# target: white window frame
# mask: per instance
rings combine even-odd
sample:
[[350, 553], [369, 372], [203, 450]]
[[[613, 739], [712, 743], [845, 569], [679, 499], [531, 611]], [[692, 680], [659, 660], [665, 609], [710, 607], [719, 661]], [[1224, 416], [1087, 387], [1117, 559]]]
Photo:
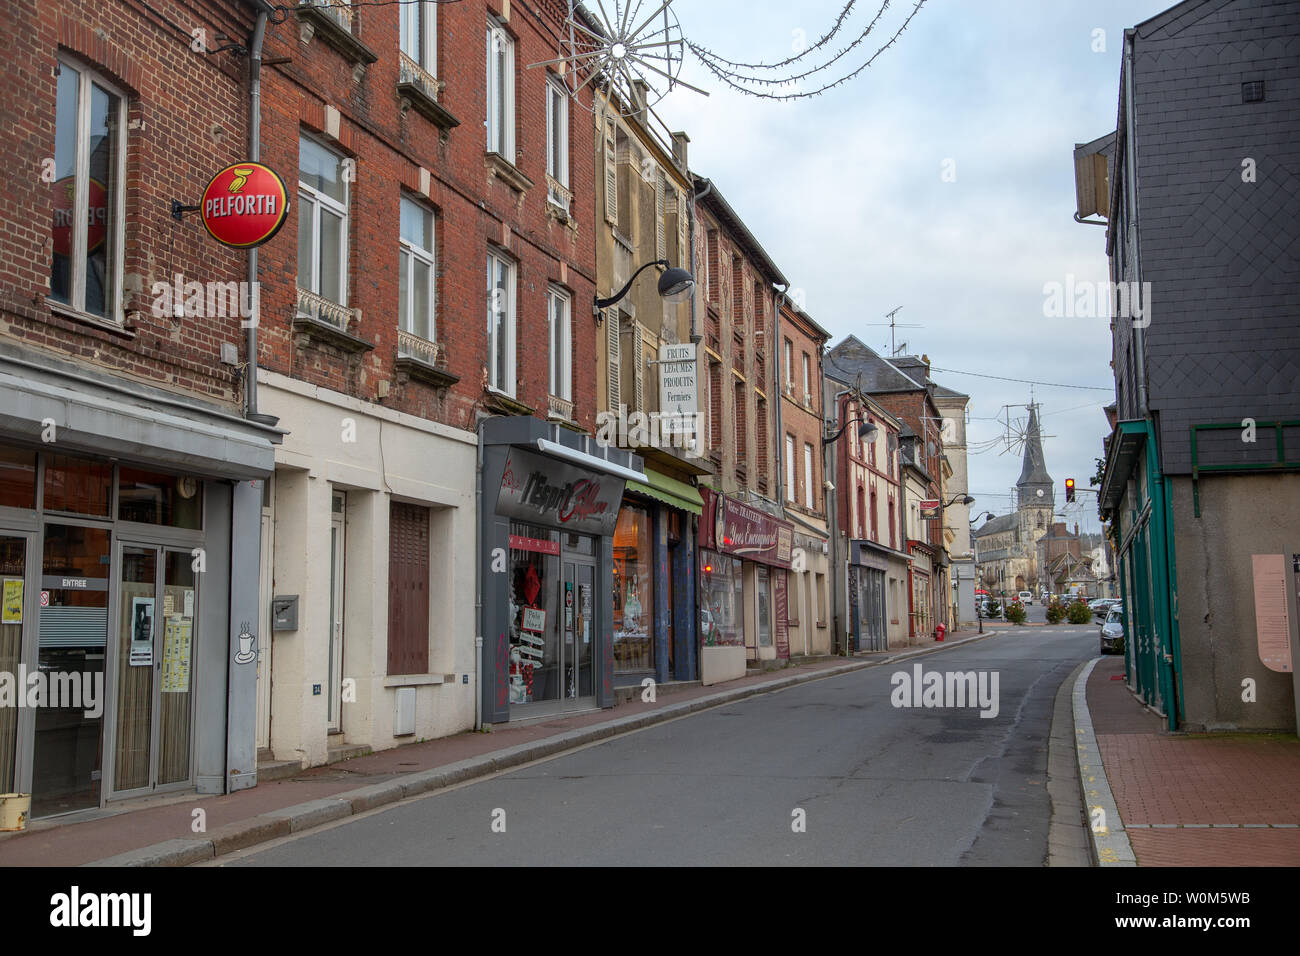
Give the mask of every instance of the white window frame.
[[[488, 281], [486, 293], [488, 328], [488, 385], [490, 389], [510, 397], [514, 397], [516, 388], [516, 358], [515, 353], [516, 323], [517, 267], [513, 260], [493, 250], [489, 250], [487, 257]], [[504, 305], [506, 318], [505, 324], [505, 342], [500, 342], [497, 337], [493, 293], [496, 268], [498, 264], [504, 264], [507, 270], [507, 287]], [[496, 381], [498, 349], [504, 349], [506, 382]]]
[[793, 342], [788, 338], [784, 340], [784, 360], [785, 370], [784, 384], [790, 387], [793, 385], [793, 362], [792, 358], [793, 350]]
[[802, 360], [803, 384], [806, 405], [811, 403], [812, 394], [811, 389], [810, 358], [807, 352], [801, 352]]
[[[124, 319], [122, 285], [124, 277], [124, 205], [128, 132], [127, 125], [127, 96], [123, 91], [83, 64], [70, 58], [58, 57], [59, 69], [70, 69], [78, 74], [77, 113], [74, 119], [75, 125], [74, 185], [69, 303], [51, 297], [51, 302], [84, 314], [101, 317], [86, 311], [86, 264], [88, 233], [87, 216], [79, 214], [88, 205], [90, 152], [89, 146], [90, 86], [94, 84], [118, 99], [117, 122], [118, 140], [114, 174], [115, 190], [108, 200], [111, 204], [113, 222], [111, 234], [104, 237], [111, 244], [107, 253], [109, 274], [104, 282], [111, 291], [111, 299], [105, 302], [104, 320], [121, 325]], [[55, 116], [56, 131], [59, 119]]]
[[785, 437], [786, 472], [786, 500], [792, 503], [796, 501], [795, 441], [794, 436], [788, 433]]
[[813, 448], [810, 443], [804, 443], [805, 505], [808, 510], [814, 510], [814, 477]]
[[[571, 297], [567, 291], [555, 286], [548, 286], [548, 380], [549, 394], [565, 401], [572, 401], [572, 320]], [[560, 329], [555, 328], [558, 305], [560, 318]]]
[[[546, 85], [547, 155], [547, 175], [565, 189], [569, 189], [569, 100], [567, 89], [558, 77], [548, 74]], [[547, 194], [552, 201], [557, 201], [556, 197]], [[557, 152], [557, 138], [561, 143]]]
[[407, 314], [398, 316], [398, 329], [412, 335], [420, 335], [413, 330], [412, 310], [415, 299], [415, 264], [418, 260], [429, 267], [427, 298], [429, 306], [428, 337], [419, 336], [430, 342], [437, 342], [436, 301], [436, 261], [437, 229], [436, 216], [431, 209], [403, 194], [399, 203], [409, 203], [430, 219], [431, 249], [424, 249], [401, 236], [399, 224], [399, 259], [400, 267], [399, 281], [406, 285]]
[[349, 296], [348, 267], [350, 184], [342, 166], [346, 157], [313, 137], [300, 133], [300, 157], [303, 142], [311, 142], [335, 157], [340, 166], [339, 178], [344, 190], [345, 198], [342, 204], [303, 182], [300, 177], [298, 184], [298, 201], [312, 205], [312, 226], [311, 275], [306, 291], [319, 295], [321, 286], [319, 246], [321, 233], [321, 212], [323, 208], [341, 218], [338, 268], [340, 277], [340, 300], [337, 304], [346, 308]]
[[[514, 42], [500, 23], [489, 17], [486, 30], [486, 110], [485, 123], [487, 135], [487, 151], [498, 153], [512, 165], [515, 160], [514, 58]], [[506, 83], [503, 89], [499, 82], [496, 55], [499, 50], [504, 55]], [[504, 126], [504, 141], [497, 133]]]
[[[437, 3], [429, 0], [417, 0], [413, 2], [408, 1], [399, 7], [399, 46], [403, 53], [429, 74], [436, 77], [437, 73]], [[409, 49], [411, 37], [411, 27], [415, 27], [418, 49], [413, 52]], [[402, 42], [404, 33], [406, 42]]]

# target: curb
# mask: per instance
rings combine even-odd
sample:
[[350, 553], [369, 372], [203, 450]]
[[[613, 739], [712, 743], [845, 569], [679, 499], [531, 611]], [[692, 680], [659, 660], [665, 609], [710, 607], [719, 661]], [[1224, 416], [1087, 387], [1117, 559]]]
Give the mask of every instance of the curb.
[[625, 716], [442, 766], [404, 775], [400, 778], [298, 804], [219, 827], [200, 838], [174, 838], [83, 865], [93, 867], [188, 866], [367, 811], [633, 731], [757, 695], [973, 643], [995, 635], [996, 631], [937, 646], [901, 651], [881, 659], [856, 662], [806, 674], [795, 674], [674, 704], [647, 713]]
[[1100, 867], [1137, 867], [1137, 862], [1107, 779], [1086, 701], [1086, 690], [1088, 678], [1101, 657], [1097, 657], [1088, 662], [1075, 681], [1072, 697], [1080, 784], [1091, 837], [1090, 845], [1094, 859]]

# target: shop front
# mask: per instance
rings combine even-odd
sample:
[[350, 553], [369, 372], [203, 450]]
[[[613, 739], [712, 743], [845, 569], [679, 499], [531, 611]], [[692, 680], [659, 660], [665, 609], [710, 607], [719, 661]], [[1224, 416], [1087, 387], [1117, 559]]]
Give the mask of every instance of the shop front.
[[791, 567], [793, 525], [742, 502], [707, 489], [701, 489], [704, 506], [699, 525], [700, 553], [700, 595], [702, 672], [727, 675], [722, 679], [743, 676], [745, 661], [789, 658], [787, 570]]
[[0, 791], [31, 794], [33, 818], [101, 807], [113, 800], [170, 791], [221, 793], [256, 785], [254, 719], [259, 519], [262, 480], [270, 471], [278, 432], [177, 396], [46, 361], [37, 369], [4, 356], [0, 358], [0, 389], [7, 397], [0, 415], [0, 568], [4, 599], [0, 627]]
[[695, 679], [697, 672], [695, 594], [695, 524], [704, 504], [697, 488], [646, 466], [647, 483], [628, 481], [613, 540], [613, 645], [615, 686], [639, 684], [646, 676], [658, 681]]
[[849, 582], [849, 602], [853, 647], [855, 651], [889, 650], [892, 622], [898, 619], [898, 609], [890, 606], [892, 601], [897, 600], [901, 582], [906, 581], [909, 565], [906, 555], [870, 540], [856, 539], [850, 541], [848, 578]]
[[932, 638], [936, 622], [935, 615], [935, 557], [929, 546], [913, 540], [911, 544], [912, 565], [910, 571], [910, 617], [909, 640]]
[[[653, 598], [642, 578], [639, 558], [626, 559], [617, 571], [614, 544], [626, 482], [646, 480], [638, 457], [612, 447], [601, 447], [588, 437], [527, 417], [487, 419], [482, 425], [481, 593], [483, 626], [482, 721], [492, 723], [614, 705], [615, 633], [619, 627], [624, 635], [623, 654], [638, 665], [654, 653], [649, 640], [636, 638], [653, 612]], [[613, 594], [621, 592], [620, 615], [615, 616]], [[633, 529], [630, 539], [640, 542], [641, 529]], [[648, 553], [648, 542], [636, 545]]]

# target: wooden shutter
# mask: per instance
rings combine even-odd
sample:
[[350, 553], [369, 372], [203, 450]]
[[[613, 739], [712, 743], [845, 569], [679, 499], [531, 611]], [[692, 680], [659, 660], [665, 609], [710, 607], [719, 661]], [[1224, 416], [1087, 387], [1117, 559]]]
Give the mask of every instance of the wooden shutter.
[[643, 334], [641, 325], [637, 322], [632, 322], [632, 358], [634, 366], [635, 411], [645, 411], [644, 396], [644, 373]]
[[616, 129], [613, 120], [606, 120], [604, 158], [605, 188], [605, 217], [608, 222], [616, 226], [618, 222], [618, 193], [616, 143]]
[[605, 321], [607, 336], [607, 373], [609, 393], [609, 409], [616, 414], [622, 401], [621, 394], [621, 352], [619, 311], [617, 307], [611, 307], [606, 310]]
[[392, 675], [424, 674], [428, 672], [429, 630], [430, 611], [429, 600], [429, 510], [424, 507], [394, 502], [390, 506], [389, 555], [388, 648], [387, 674]]
[[660, 171], [656, 177], [655, 188], [656, 207], [655, 230], [655, 237], [656, 259], [665, 259], [667, 255], [666, 218], [667, 214], [667, 199], [666, 194], [667, 186], [664, 174]]

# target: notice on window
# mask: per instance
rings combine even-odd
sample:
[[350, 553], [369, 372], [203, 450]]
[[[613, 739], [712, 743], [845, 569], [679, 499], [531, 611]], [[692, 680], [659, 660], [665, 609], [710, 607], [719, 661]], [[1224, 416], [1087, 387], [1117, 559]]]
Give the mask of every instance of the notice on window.
[[20, 579], [3, 579], [3, 604], [0, 616], [0, 623], [7, 624], [22, 624], [23, 618], [23, 606], [24, 582]]
[[1285, 560], [1283, 555], [1258, 555], [1252, 555], [1256, 625], [1259, 656], [1263, 664], [1271, 670], [1281, 672], [1292, 672], [1292, 665]]
[[189, 691], [190, 683], [190, 666], [192, 623], [189, 619], [174, 617], [166, 621], [162, 665], [162, 693], [185, 693]]
[[523, 611], [523, 615], [520, 629], [537, 633], [541, 633], [545, 631], [546, 625], [546, 611], [541, 608], [524, 607]]

